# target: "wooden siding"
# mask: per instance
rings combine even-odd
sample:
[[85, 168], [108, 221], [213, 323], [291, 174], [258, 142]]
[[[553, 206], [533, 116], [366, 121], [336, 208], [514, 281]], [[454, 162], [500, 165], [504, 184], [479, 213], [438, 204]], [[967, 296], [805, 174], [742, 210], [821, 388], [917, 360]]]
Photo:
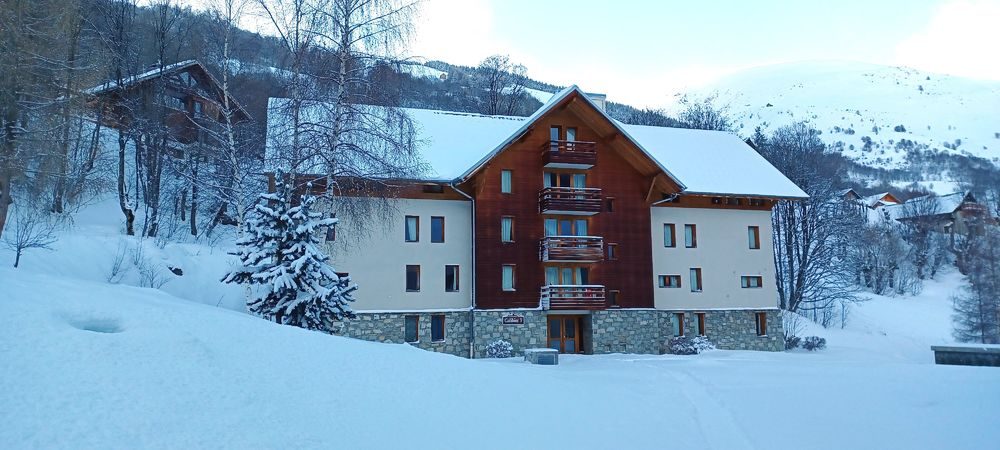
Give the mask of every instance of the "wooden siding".
[[[584, 101], [570, 99], [566, 104], [539, 118], [528, 133], [490, 161], [460, 188], [476, 198], [476, 307], [487, 309], [523, 307], [539, 308], [541, 287], [544, 283], [544, 268], [547, 264], [540, 261], [538, 245], [544, 234], [543, 215], [539, 213], [538, 194], [543, 187], [544, 158], [538, 150], [548, 144], [550, 126], [577, 127], [577, 141], [595, 142], [597, 157], [593, 168], [573, 172], [586, 173], [588, 187], [602, 188], [602, 196], [615, 198], [614, 212], [608, 212], [602, 201], [600, 213], [587, 217], [589, 234], [617, 244], [616, 260], [585, 264], [589, 269], [589, 285], [603, 285], [608, 290], [620, 291], [617, 303], [622, 307], [653, 307], [650, 213], [651, 201], [661, 200], [661, 192], [677, 192], [676, 184], [661, 175], [654, 162], [641, 160], [645, 157]], [[515, 243], [500, 243], [501, 216], [515, 216]], [[504, 263], [516, 265], [515, 291], [502, 291], [501, 286], [501, 267]], [[501, 194], [501, 173], [503, 169], [512, 170], [512, 194]]]

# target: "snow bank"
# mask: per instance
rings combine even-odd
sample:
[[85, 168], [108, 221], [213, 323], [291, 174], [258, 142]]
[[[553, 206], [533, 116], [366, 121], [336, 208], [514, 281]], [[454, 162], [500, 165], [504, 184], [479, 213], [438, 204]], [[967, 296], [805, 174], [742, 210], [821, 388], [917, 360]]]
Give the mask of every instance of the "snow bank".
[[984, 448], [1000, 439], [992, 420], [1000, 411], [997, 369], [894, 362], [851, 362], [822, 353], [773, 353], [714, 351], [695, 357], [614, 355], [561, 358], [560, 366], [531, 366], [515, 360], [470, 360], [418, 350], [408, 346], [365, 342], [271, 324], [244, 314], [179, 299], [156, 290], [78, 280], [6, 268], [0, 269], [0, 313], [6, 319], [0, 333], [0, 443], [9, 448], [658, 448], [673, 446], [681, 448]]

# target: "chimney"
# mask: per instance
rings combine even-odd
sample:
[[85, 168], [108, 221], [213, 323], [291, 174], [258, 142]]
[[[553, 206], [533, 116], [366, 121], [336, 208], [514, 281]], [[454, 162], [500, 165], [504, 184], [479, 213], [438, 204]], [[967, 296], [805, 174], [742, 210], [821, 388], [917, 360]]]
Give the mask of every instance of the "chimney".
[[606, 94], [594, 93], [586, 93], [590, 100], [602, 111], [606, 111], [606, 105], [607, 101], [606, 98]]

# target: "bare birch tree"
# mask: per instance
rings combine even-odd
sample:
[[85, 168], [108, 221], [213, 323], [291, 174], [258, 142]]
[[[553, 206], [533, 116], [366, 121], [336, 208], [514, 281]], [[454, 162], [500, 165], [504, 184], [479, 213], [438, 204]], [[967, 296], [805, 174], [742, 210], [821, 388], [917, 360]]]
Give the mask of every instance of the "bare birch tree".
[[825, 326], [829, 325], [834, 307], [856, 302], [856, 282], [852, 269], [840, 252], [858, 230], [855, 215], [844, 209], [848, 207], [839, 197], [838, 169], [834, 160], [829, 157], [817, 131], [801, 123], [778, 129], [769, 139], [758, 139], [757, 146], [762, 155], [807, 193], [811, 198], [804, 200], [782, 200], [775, 205], [772, 216], [777, 288], [781, 308], [810, 316]]
[[517, 112], [521, 99], [525, 92], [524, 82], [526, 77], [526, 69], [523, 65], [512, 63], [508, 55], [493, 55], [484, 59], [478, 66], [478, 73], [481, 78], [481, 88], [485, 93], [485, 101], [482, 112], [488, 115], [513, 115]]

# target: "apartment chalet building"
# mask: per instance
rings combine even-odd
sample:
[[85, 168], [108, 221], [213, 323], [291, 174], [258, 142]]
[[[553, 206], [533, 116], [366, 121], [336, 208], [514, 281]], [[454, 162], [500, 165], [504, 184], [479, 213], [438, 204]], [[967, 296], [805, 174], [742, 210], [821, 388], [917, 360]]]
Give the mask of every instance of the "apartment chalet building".
[[512, 342], [517, 353], [527, 348], [552, 347], [566, 353], [663, 353], [671, 336], [705, 335], [722, 349], [783, 350], [773, 264], [770, 211], [775, 200], [805, 198], [806, 194], [737, 137], [729, 133], [620, 124], [604, 113], [602, 98], [593, 99], [574, 86], [560, 92], [531, 117], [511, 117], [412, 109], [406, 111], [418, 125], [422, 156], [432, 170], [396, 200], [396, 216], [361, 243], [329, 234], [327, 245], [338, 270], [348, 272], [359, 286], [354, 307], [359, 319], [343, 323], [338, 334], [382, 342], [408, 342], [425, 349], [483, 358], [487, 344], [501, 338]]

